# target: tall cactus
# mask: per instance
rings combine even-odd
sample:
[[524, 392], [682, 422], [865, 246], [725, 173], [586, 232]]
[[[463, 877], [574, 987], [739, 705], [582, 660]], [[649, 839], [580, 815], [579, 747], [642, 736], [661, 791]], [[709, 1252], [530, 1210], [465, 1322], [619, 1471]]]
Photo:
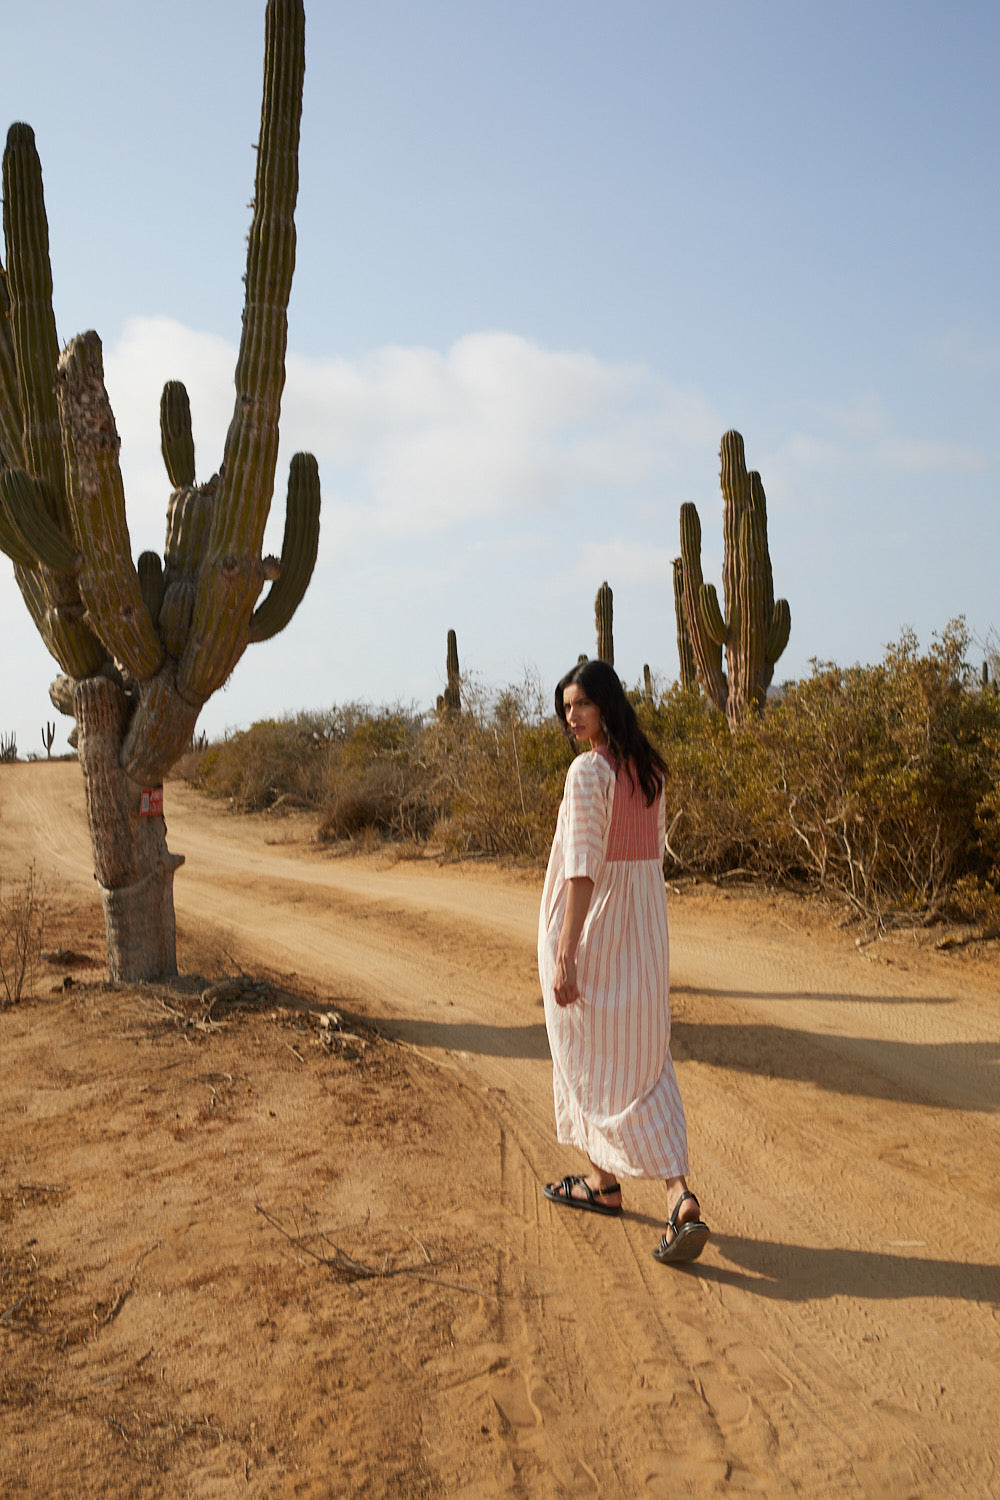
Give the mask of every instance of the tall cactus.
[[157, 786], [191, 741], [200, 708], [227, 679], [249, 643], [268, 639], [288, 623], [309, 584], [318, 545], [320, 494], [316, 459], [301, 453], [292, 458], [281, 559], [261, 557], [262, 541], [273, 492], [287, 333], [287, 307], [295, 256], [294, 214], [304, 59], [303, 0], [266, 0], [263, 101], [234, 412], [219, 473], [198, 486], [189, 402], [183, 384], [169, 381], [160, 404], [162, 453], [171, 485], [164, 557], [146, 552], [133, 564], [114, 416], [105, 390], [101, 344], [96, 332], [83, 333], [59, 355], [40, 164], [29, 126], [12, 125], [3, 159], [3, 211], [7, 267], [0, 269], [0, 548], [9, 555], [28, 610], [62, 673], [49, 691], [54, 705], [75, 715], [98, 882], [103, 896], [112, 980], [152, 978], [176, 972], [172, 874], [182, 859], [167, 853], [163, 817], [142, 815], [142, 789]]
[[595, 615], [597, 639], [597, 658], [614, 667], [613, 626], [613, 593], [608, 583], [604, 581], [598, 590], [595, 601]]
[[461, 682], [456, 630], [450, 628], [447, 633], [446, 672], [446, 685], [442, 700], [442, 708], [449, 713], [459, 713], [461, 709]]
[[[772, 572], [767, 542], [766, 501], [759, 473], [746, 470], [743, 438], [732, 429], [723, 435], [720, 451], [724, 534], [723, 587], [727, 614], [724, 618], [714, 586], [703, 582], [701, 562], [701, 529], [696, 507], [689, 502], [680, 508], [681, 570], [684, 615], [701, 686], [734, 727], [762, 709], [775, 666], [789, 639], [790, 613], [786, 599], [774, 600]], [[724, 647], [728, 676], [721, 665]]]

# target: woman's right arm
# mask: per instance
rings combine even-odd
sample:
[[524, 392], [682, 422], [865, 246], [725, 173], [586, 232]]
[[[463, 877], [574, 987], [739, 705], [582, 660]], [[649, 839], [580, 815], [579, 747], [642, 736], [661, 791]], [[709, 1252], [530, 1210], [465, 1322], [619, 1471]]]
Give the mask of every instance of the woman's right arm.
[[568, 880], [567, 900], [557, 948], [553, 994], [558, 1006], [567, 1006], [582, 998], [577, 983], [577, 950], [594, 890], [594, 881], [587, 876], [574, 876]]

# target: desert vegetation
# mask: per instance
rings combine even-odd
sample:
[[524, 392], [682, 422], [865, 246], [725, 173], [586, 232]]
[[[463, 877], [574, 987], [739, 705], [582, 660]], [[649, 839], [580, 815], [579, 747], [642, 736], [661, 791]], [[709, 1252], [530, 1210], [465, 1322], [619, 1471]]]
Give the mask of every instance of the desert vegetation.
[[[962, 621], [955, 621], [923, 652], [913, 634], [904, 633], [877, 665], [844, 667], [816, 661], [809, 676], [771, 696], [765, 713], [733, 728], [705, 696], [677, 685], [657, 694], [645, 684], [630, 691], [641, 722], [669, 763], [667, 876], [759, 880], [832, 895], [868, 924], [949, 917], [991, 927], [1000, 921], [1000, 698], [966, 662], [970, 642]], [[546, 855], [572, 750], [554, 716], [549, 687], [530, 679], [494, 692], [464, 678], [461, 712], [354, 703], [260, 723], [189, 751], [177, 771], [199, 788], [245, 812], [293, 806], [316, 810], [317, 839], [355, 849], [391, 842], [404, 852], [433, 848], [450, 857], [490, 856], [536, 862]]]
[[44, 894], [32, 863], [19, 881], [6, 881], [0, 869], [0, 1006], [16, 1004], [33, 990], [36, 971], [40, 961], [45, 919], [45, 903]]

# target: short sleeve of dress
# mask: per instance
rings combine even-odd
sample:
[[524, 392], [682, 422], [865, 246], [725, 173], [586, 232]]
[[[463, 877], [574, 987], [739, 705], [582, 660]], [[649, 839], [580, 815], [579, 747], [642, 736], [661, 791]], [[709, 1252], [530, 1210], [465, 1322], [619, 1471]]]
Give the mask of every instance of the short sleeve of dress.
[[569, 768], [564, 789], [564, 878], [568, 880], [581, 875], [595, 880], [604, 858], [610, 821], [615, 776], [605, 757], [593, 752], [577, 757]]

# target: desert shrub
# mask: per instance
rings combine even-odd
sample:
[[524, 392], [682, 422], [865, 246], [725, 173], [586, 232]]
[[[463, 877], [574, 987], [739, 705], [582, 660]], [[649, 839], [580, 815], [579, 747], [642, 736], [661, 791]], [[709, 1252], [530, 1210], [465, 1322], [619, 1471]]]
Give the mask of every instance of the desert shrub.
[[321, 840], [355, 839], [367, 833], [398, 840], [427, 839], [438, 817], [432, 774], [423, 755], [424, 726], [422, 716], [398, 706], [374, 709], [354, 704], [331, 714], [322, 777], [322, 795], [317, 835]]
[[12, 763], [17, 761], [16, 733], [12, 732], [8, 735], [0, 735], [0, 763]]
[[830, 663], [814, 663], [810, 678], [786, 686], [762, 718], [731, 734], [703, 697], [675, 689], [654, 705], [637, 705], [641, 720], [668, 760], [669, 862], [676, 868], [717, 874], [743, 871], [775, 881], [803, 882], [846, 898], [859, 914], [882, 920], [890, 910], [908, 910], [929, 918], [941, 911], [961, 886], [966, 909], [976, 896], [985, 911], [1000, 871], [997, 779], [1000, 706], [995, 695], [975, 690], [974, 675], [963, 661], [969, 638], [958, 620], [922, 655], [912, 634], [906, 633], [879, 665], [842, 669]]
[[[644, 729], [667, 760], [668, 871], [803, 884], [844, 897], [860, 915], [881, 921], [898, 909], [929, 919], [946, 908], [986, 921], [1000, 899], [1000, 695], [982, 688], [964, 660], [969, 640], [959, 620], [922, 654], [912, 634], [905, 634], [878, 665], [846, 668], [815, 662], [810, 677], [785, 686], [763, 716], [734, 732], [703, 696], [674, 687], [653, 701], [640, 690], [630, 694]], [[552, 712], [549, 692], [531, 678], [497, 692], [463, 680], [461, 710], [421, 715], [412, 709], [352, 704], [292, 719], [266, 721], [188, 756], [183, 774], [241, 808], [274, 806], [287, 799], [317, 809], [321, 839], [432, 841], [457, 857], [480, 854], [542, 860], [548, 852], [572, 750]]]
[[292, 717], [257, 721], [246, 730], [226, 735], [222, 740], [193, 747], [178, 765], [176, 773], [210, 795], [227, 798], [237, 811], [264, 811], [282, 802], [307, 807], [317, 805], [322, 796], [326, 749], [335, 732], [325, 715], [302, 714]]
[[473, 683], [463, 682], [463, 713], [442, 713], [427, 732], [427, 760], [433, 769], [440, 814], [436, 835], [450, 852], [536, 858], [548, 852], [571, 750], [554, 717], [544, 718], [539, 686], [530, 680], [492, 695]]
[[666, 760], [668, 771], [666, 790], [668, 863], [675, 871], [693, 871], [715, 875], [748, 869], [761, 874], [759, 852], [762, 826], [767, 819], [760, 806], [767, 780], [759, 750], [752, 731], [731, 734], [726, 720], [704, 696], [674, 686], [655, 705], [638, 700], [635, 705], [641, 726]]
[[6, 887], [0, 872], [0, 1003], [14, 1004], [33, 989], [34, 977], [40, 957], [44, 925], [44, 902], [33, 863], [21, 883]]
[[796, 845], [803, 870], [821, 886], [842, 893], [860, 913], [880, 917], [889, 909], [909, 908], [930, 918], [942, 910], [959, 879], [990, 879], [991, 868], [988, 806], [996, 765], [995, 739], [1000, 721], [994, 698], [972, 690], [972, 674], [964, 660], [968, 640], [961, 622], [954, 622], [923, 656], [911, 632], [889, 649], [882, 665], [841, 670], [828, 664], [816, 665], [810, 679], [787, 690], [777, 708], [762, 721], [758, 735], [772, 766], [776, 832], [788, 865]]

